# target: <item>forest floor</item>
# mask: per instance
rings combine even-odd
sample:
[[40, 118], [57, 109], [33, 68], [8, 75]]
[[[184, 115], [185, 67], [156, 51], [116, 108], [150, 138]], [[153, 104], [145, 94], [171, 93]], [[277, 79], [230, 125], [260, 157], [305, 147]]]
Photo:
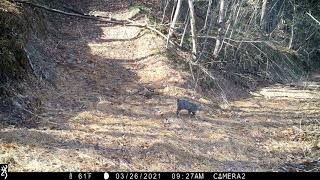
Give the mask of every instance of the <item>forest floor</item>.
[[[165, 43], [162, 38], [149, 31], [136, 27], [129, 27], [57, 15], [51, 18], [52, 25], [48, 31], [53, 33], [42, 45], [51, 48], [57, 74], [56, 90], [48, 91], [43, 98], [44, 105], [42, 113], [28, 123], [34, 123], [34, 128], [8, 126], [0, 130], [0, 162], [10, 162], [10, 171], [214, 171], [278, 171], [287, 163], [300, 163], [319, 158], [320, 141], [316, 142], [303, 138], [308, 131], [302, 128], [319, 123], [320, 111], [320, 76], [315, 74], [307, 81], [286, 85], [277, 84], [254, 91], [251, 97], [229, 102], [228, 106], [220, 102], [215, 102], [197, 93], [189, 83], [190, 75], [166, 56]], [[86, 9], [97, 15], [111, 15], [119, 19], [129, 19], [133, 11], [121, 7], [122, 1], [114, 1], [108, 5], [94, 1], [84, 1]], [[176, 100], [179, 96], [189, 98], [206, 107], [193, 118], [188, 117], [187, 113], [181, 113], [181, 117], [176, 117]], [[313, 130], [319, 132], [319, 127], [312, 126]], [[142, 17], [139, 21], [144, 22]]]

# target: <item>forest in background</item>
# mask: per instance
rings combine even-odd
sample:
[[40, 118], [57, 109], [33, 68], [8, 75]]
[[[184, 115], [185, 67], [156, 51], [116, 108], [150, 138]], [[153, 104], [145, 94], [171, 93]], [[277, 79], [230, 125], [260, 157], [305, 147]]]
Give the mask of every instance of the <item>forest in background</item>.
[[[319, 25], [319, 2], [315, 0], [302, 1], [288, 0], [238, 0], [234, 1], [206, 0], [193, 1], [175, 0], [160, 0], [158, 1], [135, 1], [135, 6], [142, 6], [141, 10], [149, 16], [148, 26], [160, 31], [167, 38], [167, 48], [174, 43], [175, 47], [179, 47], [192, 53], [194, 63], [192, 68], [187, 62], [186, 68], [193, 72], [193, 80], [205, 89], [212, 88], [222, 91], [228, 87], [223, 87], [223, 82], [219, 82], [219, 79], [227, 80], [246, 89], [253, 90], [262, 85], [277, 83], [286, 83], [298, 80], [311, 71], [319, 70], [319, 40], [320, 36]], [[43, 32], [43, 26], [38, 19], [39, 26], [32, 23], [25, 24], [29, 21], [22, 11], [16, 9], [7, 1], [3, 1], [2, 4], [9, 7], [15, 17], [8, 18], [8, 13], [2, 12], [1, 28], [2, 50], [1, 79], [3, 84], [11, 78], [22, 76], [23, 69], [29, 69], [23, 47], [30, 31]], [[59, 7], [60, 1], [51, 2], [41, 1], [33, 1], [37, 3], [48, 4], [51, 8]], [[178, 60], [173, 51], [169, 51], [169, 55]], [[38, 26], [32, 28], [26, 26]], [[21, 34], [16, 36], [13, 34]]]
[[[202, 65], [218, 76], [222, 75], [225, 78], [247, 89], [252, 90], [261, 85], [277, 83], [286, 83], [299, 80], [303, 76], [307, 74], [311, 71], [319, 70], [319, 39], [320, 35], [319, 26], [319, 10], [320, 4], [318, 1], [270, 0], [237, 0], [233, 1], [223, 0], [191, 1], [176, 0], [178, 1], [163, 0], [160, 4], [160, 14], [153, 23], [168, 34], [168, 40], [173, 39], [180, 46], [188, 49], [193, 52], [197, 63]], [[199, 71], [194, 77], [210, 87], [215, 84], [213, 78], [209, 77]]]
[[[223, 85], [219, 85], [219, 78], [213, 76], [219, 76], [250, 90], [254, 90], [260, 85], [265, 85], [275, 83], [285, 83], [298, 80], [306, 74], [319, 69], [319, 40], [320, 36], [319, 13], [320, 3], [315, 0], [302, 1], [288, 0], [238, 0], [234, 1], [212, 0], [187, 1], [181, 0], [161, 0], [157, 1], [135, 1], [136, 6], [146, 6], [140, 9], [150, 16], [148, 26], [160, 31], [167, 38], [167, 49], [172, 43], [176, 46], [193, 53], [195, 72], [188, 67], [193, 73], [194, 80], [201, 83], [205, 88], [217, 88], [221, 90]], [[2, 5], [9, 8], [10, 13], [2, 12], [1, 28], [2, 50], [1, 79], [4, 84], [8, 79], [22, 76], [23, 69], [29, 69], [24, 51], [24, 44], [30, 31], [43, 32], [43, 25], [35, 25], [31, 23], [22, 11], [17, 9], [5, 0]], [[59, 1], [47, 3], [46, 1], [33, 1], [37, 3], [46, 3], [51, 7], [59, 6]], [[12, 12], [15, 17], [7, 18]], [[175, 59], [180, 59], [170, 52]], [[26, 26], [37, 26], [31, 28]]]

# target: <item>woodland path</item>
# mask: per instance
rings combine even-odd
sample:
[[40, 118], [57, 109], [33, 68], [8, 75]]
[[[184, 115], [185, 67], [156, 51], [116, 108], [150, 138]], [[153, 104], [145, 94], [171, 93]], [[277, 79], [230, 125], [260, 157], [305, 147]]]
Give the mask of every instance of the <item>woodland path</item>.
[[[189, 73], [168, 59], [166, 55], [163, 39], [148, 31], [135, 27], [128, 27], [62, 16], [56, 16], [51, 19], [52, 27], [49, 31], [54, 34], [45, 44], [53, 48], [53, 56], [57, 64], [56, 69], [57, 75], [56, 90], [49, 92], [44, 105], [40, 123], [34, 128], [25, 128], [7, 127], [0, 131], [0, 159], [11, 164], [10, 171], [167, 171], [251, 171], [278, 170], [285, 162], [295, 162], [305, 158], [314, 146], [308, 142], [299, 139], [299, 124], [319, 120], [320, 115], [320, 80], [315, 74], [308, 84], [303, 82], [292, 85], [276, 85], [264, 88], [253, 93], [252, 97], [231, 102], [228, 107], [197, 94], [191, 87]], [[111, 15], [119, 19], [126, 19], [133, 15], [128, 9], [121, 7], [122, 1], [112, 1], [113, 6], [88, 0], [83, 2], [83, 7], [97, 15]], [[196, 119], [183, 114], [178, 119], [175, 115], [177, 97], [195, 98], [197, 103], [207, 106], [206, 110], [200, 112]], [[222, 107], [217, 110], [209, 107]]]

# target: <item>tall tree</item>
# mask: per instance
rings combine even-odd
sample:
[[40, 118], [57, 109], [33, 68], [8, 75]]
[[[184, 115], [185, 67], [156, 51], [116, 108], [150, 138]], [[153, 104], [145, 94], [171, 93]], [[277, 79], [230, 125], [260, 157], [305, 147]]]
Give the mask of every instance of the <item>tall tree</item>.
[[189, 26], [189, 21], [190, 23], [189, 19], [190, 19], [189, 13], [189, 9], [188, 8], [188, 13], [185, 19], [184, 25], [185, 25], [183, 33], [181, 38], [179, 46], [180, 45], [182, 47], [184, 39], [185, 36]]
[[224, 20], [225, 14], [225, 0], [220, 0], [219, 18], [218, 21], [219, 28], [218, 29], [218, 37], [217, 37], [215, 46], [214, 50], [213, 55], [215, 58], [219, 56], [218, 55], [222, 39], [223, 39], [223, 32], [224, 24], [225, 18]]
[[168, 48], [168, 47], [170, 40], [171, 37], [175, 27], [175, 25], [177, 21], [179, 14], [181, 8], [182, 0], [178, 0], [177, 3], [175, 10], [174, 16], [170, 26], [168, 34], [166, 47]]
[[210, 14], [212, 2], [212, 0], [209, 0], [208, 5], [206, 17], [205, 22], [203, 28], [203, 30], [206, 30], [207, 24], [208, 19]]
[[197, 42], [196, 31], [196, 27], [195, 14], [194, 9], [193, 0], [188, 0], [190, 16], [191, 33], [192, 35], [192, 51], [194, 55], [194, 58], [196, 58], [197, 50]]
[[295, 1], [293, 0], [293, 2], [290, 1], [293, 8], [293, 12], [291, 26], [291, 31], [289, 41], [288, 48], [291, 49], [292, 47], [293, 40], [294, 36], [294, 31], [295, 17], [296, 8], [295, 5]]
[[260, 27], [261, 29], [265, 29], [265, 20], [266, 10], [267, 0], [263, 0], [262, 3], [261, 12], [260, 23]]

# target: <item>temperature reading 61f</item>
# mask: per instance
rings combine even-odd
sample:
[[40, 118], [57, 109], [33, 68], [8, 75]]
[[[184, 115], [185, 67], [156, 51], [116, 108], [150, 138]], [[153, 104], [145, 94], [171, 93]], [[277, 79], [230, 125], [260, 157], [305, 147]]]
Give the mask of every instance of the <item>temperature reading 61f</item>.
[[69, 175], [69, 179], [71, 180], [72, 179], [83, 180], [87, 180], [91, 179], [91, 175], [93, 174], [89, 173], [71, 173], [70, 171]]

